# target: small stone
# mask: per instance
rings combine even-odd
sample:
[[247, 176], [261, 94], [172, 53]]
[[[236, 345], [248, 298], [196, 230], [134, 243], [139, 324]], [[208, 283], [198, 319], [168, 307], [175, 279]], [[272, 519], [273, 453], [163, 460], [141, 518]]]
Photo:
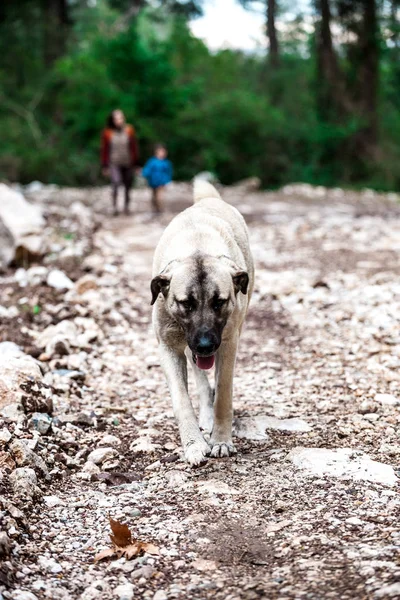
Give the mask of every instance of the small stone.
[[9, 453], [4, 451], [0, 451], [0, 470], [6, 470], [12, 471], [15, 467], [16, 466], [14, 461], [12, 457]]
[[0, 448], [3, 448], [10, 440], [12, 436], [12, 435], [8, 429], [6, 428], [4, 428], [0, 430]]
[[99, 445], [102, 446], [119, 445], [121, 444], [121, 440], [116, 436], [109, 434], [107, 434], [100, 440]]
[[191, 566], [196, 569], [196, 570], [205, 572], [206, 571], [212, 571], [216, 569], [216, 562], [212, 560], [210, 560], [199, 558], [192, 563]]
[[38, 565], [45, 570], [50, 573], [55, 574], [62, 572], [63, 570], [62, 566], [53, 558], [51, 557], [49, 558], [42, 556], [38, 558]]
[[12, 600], [38, 600], [37, 596], [31, 592], [18, 589], [17, 589], [13, 591]]
[[46, 434], [51, 427], [52, 422], [52, 418], [48, 414], [35, 412], [33, 413], [29, 423], [30, 428], [37, 430], [41, 434]]
[[397, 582], [392, 584], [384, 586], [377, 590], [375, 592], [374, 596], [377, 598], [399, 598], [400, 596], [400, 582]]
[[154, 594], [153, 599], [154, 600], [168, 600], [168, 597], [166, 593], [162, 590], [159, 590]]
[[35, 471], [31, 468], [20, 467], [16, 469], [11, 473], [10, 478], [10, 482], [12, 486], [14, 494], [18, 496], [25, 496], [29, 498], [40, 495], [40, 491], [37, 487], [37, 479]]
[[87, 461], [82, 468], [82, 472], [92, 475], [92, 474], [96, 474], [100, 473], [100, 469], [95, 463], [91, 461]]
[[114, 448], [108, 447], [98, 448], [92, 451], [89, 455], [87, 460], [97, 465], [118, 455], [118, 452]]
[[47, 285], [56, 289], [72, 289], [74, 286], [73, 282], [62, 271], [58, 269], [54, 269], [48, 273], [47, 278]]
[[6, 557], [10, 554], [11, 548], [10, 540], [6, 532], [1, 530], [0, 535], [0, 557], [4, 559]]
[[93, 275], [87, 274], [79, 279], [75, 284], [74, 288], [77, 294], [81, 295], [89, 290], [98, 289], [99, 286], [97, 280]]
[[149, 579], [156, 571], [153, 566], [148, 565], [146, 565], [142, 567], [133, 571], [131, 575], [132, 579], [141, 579], [139, 578]]
[[346, 523], [351, 525], [360, 526], [364, 524], [364, 521], [363, 521], [357, 517], [350, 517], [345, 520]]
[[133, 584], [129, 583], [125, 583], [127, 584], [122, 584], [116, 587], [113, 594], [119, 598], [119, 600], [132, 600], [134, 596], [134, 588]]
[[62, 500], [59, 497], [55, 496], [44, 496], [43, 499], [46, 504], [49, 508], [53, 508], [64, 504]]
[[400, 404], [400, 400], [398, 399], [394, 396], [390, 394], [376, 394], [375, 399], [376, 401], [381, 403], [383, 405], [390, 406], [394, 406]]

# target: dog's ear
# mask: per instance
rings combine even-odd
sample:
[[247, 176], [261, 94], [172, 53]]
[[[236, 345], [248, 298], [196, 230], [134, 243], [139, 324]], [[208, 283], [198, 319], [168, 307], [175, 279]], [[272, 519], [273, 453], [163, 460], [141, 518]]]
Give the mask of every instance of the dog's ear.
[[151, 284], [151, 289], [152, 297], [151, 306], [155, 303], [160, 293], [161, 293], [166, 297], [169, 288], [170, 282], [170, 277], [166, 275], [158, 275], [152, 279]]
[[248, 287], [249, 279], [248, 273], [244, 271], [238, 271], [232, 275], [236, 295], [240, 290], [245, 295], [247, 292]]

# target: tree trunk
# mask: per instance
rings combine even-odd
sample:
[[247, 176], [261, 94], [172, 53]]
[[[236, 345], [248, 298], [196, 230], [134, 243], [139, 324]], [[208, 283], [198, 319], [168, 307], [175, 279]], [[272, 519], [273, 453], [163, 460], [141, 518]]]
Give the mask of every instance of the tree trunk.
[[278, 66], [279, 62], [279, 46], [276, 29], [275, 23], [276, 9], [276, 0], [267, 0], [267, 34], [269, 42], [269, 60], [270, 64], [274, 67]]
[[359, 90], [359, 104], [361, 113], [365, 123], [363, 129], [361, 138], [366, 155], [373, 156], [377, 145], [378, 137], [378, 98], [379, 76], [379, 30], [376, 6], [376, 0], [363, 0], [363, 8], [362, 27], [360, 35], [360, 46], [362, 61], [360, 65]]
[[67, 0], [42, 0], [43, 29], [44, 37], [44, 56], [45, 64], [50, 67], [58, 58], [62, 56], [65, 51], [68, 32], [68, 26], [70, 25]]
[[331, 31], [331, 14], [329, 0], [316, 0], [315, 4], [319, 18], [316, 27], [316, 51], [317, 55], [318, 89], [318, 99], [319, 109], [322, 117], [326, 119], [335, 121], [342, 118], [351, 111], [350, 103], [345, 86], [344, 79], [339, 66], [333, 43]]

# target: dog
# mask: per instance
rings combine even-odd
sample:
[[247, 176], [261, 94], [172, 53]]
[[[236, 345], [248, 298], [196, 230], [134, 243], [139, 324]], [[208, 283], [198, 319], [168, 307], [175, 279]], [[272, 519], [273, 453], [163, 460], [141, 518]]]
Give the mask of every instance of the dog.
[[[153, 311], [153, 323], [159, 345], [160, 361], [168, 383], [186, 461], [193, 467], [205, 462], [208, 456], [225, 457], [237, 453], [232, 441], [232, 427], [233, 409], [232, 405], [233, 377], [238, 344], [254, 285], [254, 268], [245, 221], [237, 209], [224, 202], [215, 187], [205, 180], [194, 180], [194, 204], [175, 217], [164, 231], [155, 251], [151, 287]], [[196, 417], [188, 392], [187, 365], [188, 360], [192, 365], [199, 395], [199, 423]], [[206, 371], [213, 367], [215, 362], [215, 391], [211, 388]]]

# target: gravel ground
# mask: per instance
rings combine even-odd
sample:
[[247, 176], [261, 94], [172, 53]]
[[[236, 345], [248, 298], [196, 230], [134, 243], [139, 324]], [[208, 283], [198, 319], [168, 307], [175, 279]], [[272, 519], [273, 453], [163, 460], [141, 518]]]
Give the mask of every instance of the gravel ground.
[[[27, 388], [23, 414], [0, 420], [0, 445], [11, 460], [0, 484], [2, 529], [7, 532], [0, 574], [0, 598], [17, 600], [52, 599], [211, 599], [215, 600], [400, 598], [399, 462], [400, 456], [400, 283], [400, 207], [395, 196], [290, 185], [277, 193], [248, 192], [243, 185], [224, 189], [222, 194], [247, 218], [256, 266], [256, 289], [241, 342], [234, 384], [235, 431], [238, 454], [232, 459], [210, 459], [203, 467], [192, 470], [183, 462], [177, 432], [151, 326], [149, 283], [153, 250], [165, 226], [174, 214], [190, 203], [190, 186], [175, 183], [168, 192], [168, 212], [158, 219], [149, 215], [147, 191], [136, 191], [130, 217], [109, 217], [108, 190], [42, 190], [30, 196], [49, 209], [49, 226], [80, 252], [64, 252], [51, 258], [75, 283], [71, 290], [55, 290], [41, 281], [17, 283], [15, 272], [4, 273], [0, 280], [1, 303], [9, 313], [0, 323], [1, 341], [15, 341], [27, 354], [39, 359], [44, 376], [40, 384]], [[96, 553], [110, 546], [109, 516], [128, 525], [134, 538], [157, 545], [160, 554], [93, 562]], [[68, 205], [77, 200], [96, 209], [96, 228], [68, 237]], [[38, 477], [34, 487], [25, 495], [10, 485], [16, 466], [31, 466]], [[38, 406], [47, 392], [54, 406]], [[19, 458], [28, 442], [30, 455]]]

